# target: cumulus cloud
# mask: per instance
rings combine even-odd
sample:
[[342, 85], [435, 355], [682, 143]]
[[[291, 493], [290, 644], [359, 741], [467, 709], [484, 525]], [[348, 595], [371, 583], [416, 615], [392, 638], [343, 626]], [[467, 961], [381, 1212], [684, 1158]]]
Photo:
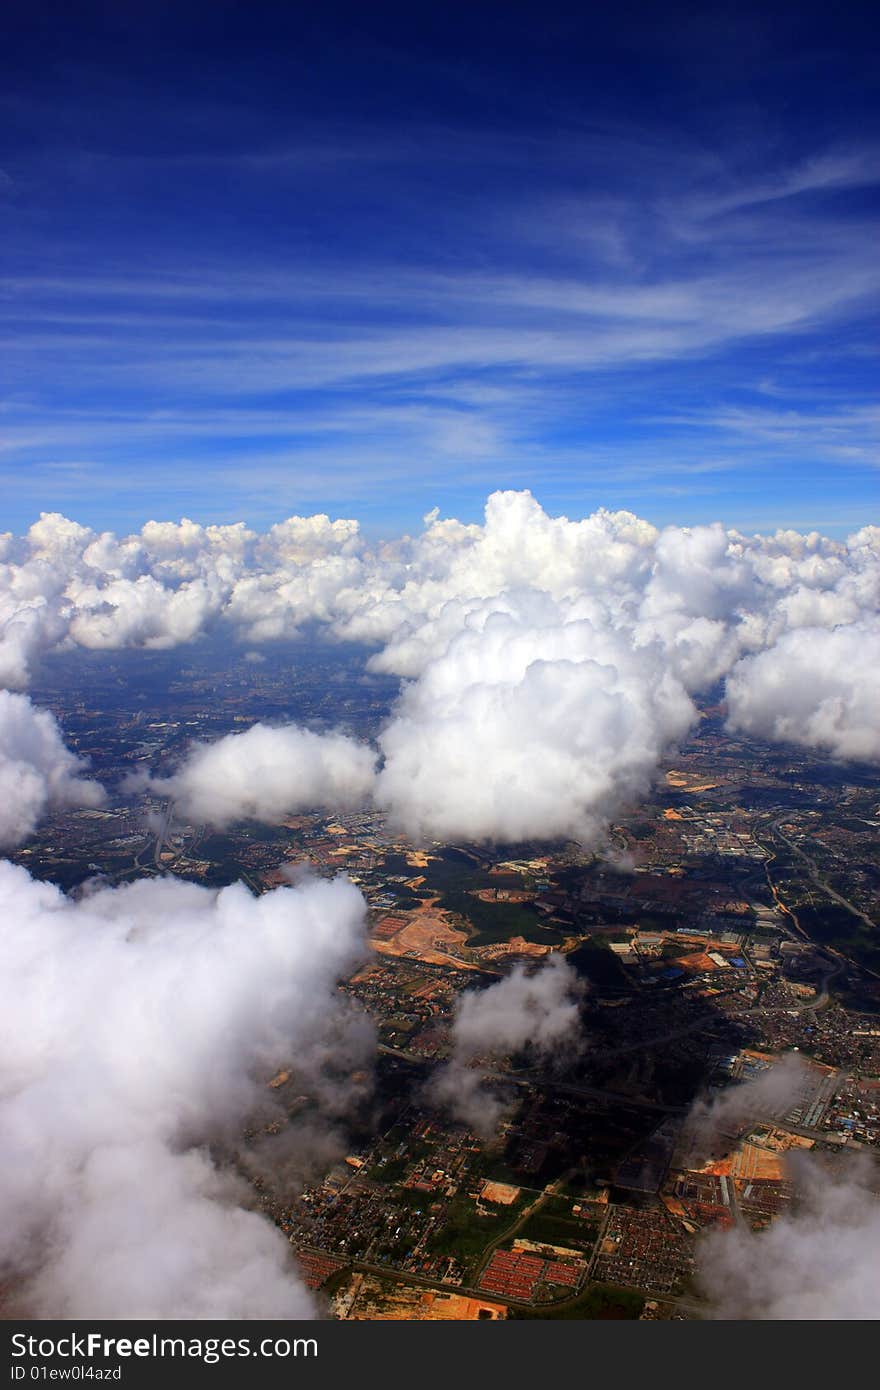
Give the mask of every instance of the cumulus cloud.
[[[866, 526], [844, 542], [788, 531], [750, 537], [720, 525], [656, 528], [629, 512], [600, 510], [583, 519], [550, 516], [528, 492], [495, 492], [479, 525], [428, 514], [422, 533], [370, 546], [353, 520], [292, 516], [260, 536], [244, 527], [151, 521], [129, 538], [94, 532], [48, 513], [22, 539], [5, 538], [0, 566], [0, 683], [23, 688], [40, 653], [61, 645], [94, 648], [175, 646], [223, 623], [250, 652], [318, 625], [334, 640], [367, 642], [375, 648], [369, 666], [404, 681], [398, 705], [378, 738], [382, 766], [374, 788], [375, 802], [414, 835], [501, 839], [565, 835], [600, 843], [609, 816], [647, 791], [658, 764], [696, 718], [691, 696], [726, 678], [732, 728], [850, 758], [878, 758], [876, 719], [880, 530]], [[328, 792], [321, 805], [344, 788], [332, 780], [336, 758], [327, 760]], [[288, 740], [294, 777], [305, 754]], [[266, 811], [274, 818], [286, 793]], [[246, 815], [262, 814], [258, 798]]]
[[14, 1293], [15, 1310], [35, 1317], [251, 1318], [311, 1316], [314, 1305], [291, 1267], [288, 1246], [269, 1221], [248, 1207], [248, 1189], [212, 1154], [235, 1146], [249, 1117], [267, 1101], [266, 1081], [282, 1063], [293, 1067], [304, 1086], [328, 1086], [327, 1069], [340, 1050], [347, 1065], [364, 1049], [361, 1021], [351, 1017], [335, 984], [363, 958], [365, 903], [351, 883], [314, 881], [254, 897], [240, 884], [216, 892], [172, 879], [147, 879], [119, 888], [99, 888], [76, 902], [7, 862], [0, 862], [0, 942], [4, 1044], [0, 1088], [0, 1278]]
[[246, 817], [275, 823], [288, 814], [312, 807], [339, 809], [373, 803], [415, 840], [458, 837], [504, 841], [565, 836], [596, 844], [616, 810], [647, 793], [661, 756], [696, 720], [695, 706], [652, 647], [634, 650], [616, 634], [569, 609], [562, 611], [544, 595], [507, 597], [503, 607], [485, 604], [474, 621], [403, 690], [377, 740], [378, 752], [342, 733], [317, 734], [295, 726], [254, 726], [247, 732], [196, 745], [173, 776], [146, 780], [152, 791], [173, 796], [186, 816], [221, 826]]
[[102, 585], [78, 585], [76, 591], [76, 606], [68, 630], [68, 637], [78, 645], [88, 649], [117, 649], [126, 647], [161, 648], [173, 647], [192, 640], [203, 632], [221, 608], [222, 587], [198, 577], [175, 589], [170, 589], [151, 575], [143, 575], [134, 580], [113, 579]]
[[86, 776], [87, 764], [64, 746], [57, 723], [51, 713], [36, 709], [26, 696], [0, 690], [0, 847], [9, 848], [21, 844], [33, 831], [47, 808], [69, 806], [96, 807], [104, 802], [104, 792], [100, 784]]
[[146, 785], [155, 792], [173, 797], [181, 812], [190, 819], [223, 827], [237, 820], [252, 819], [278, 824], [288, 814], [317, 807], [338, 810], [362, 804], [369, 797], [373, 785], [376, 756], [367, 746], [341, 733], [318, 734], [294, 725], [276, 726], [257, 724], [243, 733], [226, 736], [210, 744], [196, 743], [177, 772], [166, 778], [147, 779]]
[[259, 537], [242, 525], [218, 526], [150, 521], [132, 537], [95, 533], [56, 514], [44, 514], [24, 538], [5, 537], [0, 568], [0, 635], [14, 618], [9, 634], [9, 669], [69, 636], [89, 646], [186, 642], [220, 616], [259, 642], [294, 633], [306, 622], [323, 621], [339, 636], [383, 645], [382, 668], [412, 676], [450, 635], [469, 604], [517, 590], [536, 590], [560, 601], [591, 597], [602, 600], [613, 623], [641, 641], [662, 641], [682, 677], [697, 683], [727, 669], [738, 653], [760, 649], [790, 628], [850, 623], [876, 608], [880, 591], [880, 530], [868, 526], [842, 543], [789, 531], [751, 538], [718, 525], [659, 530], [629, 512], [600, 510], [582, 520], [549, 516], [529, 492], [497, 492], [488, 499], [482, 526], [428, 514], [422, 534], [369, 547], [354, 520], [330, 520], [327, 516], [291, 517]]
[[524, 965], [516, 965], [508, 976], [484, 990], [469, 990], [458, 997], [452, 1028], [453, 1056], [434, 1073], [430, 1086], [431, 1097], [483, 1137], [492, 1137], [506, 1104], [491, 1089], [485, 1063], [527, 1049], [536, 1058], [554, 1060], [573, 1057], [580, 1045], [579, 979], [563, 955], [550, 954], [538, 968], [529, 972]]
[[608, 820], [624, 801], [645, 795], [664, 749], [687, 732], [697, 713], [678, 681], [670, 677], [654, 651], [636, 649], [575, 605], [559, 606], [547, 595], [510, 595], [502, 608], [490, 603], [471, 611], [469, 622], [405, 689], [379, 741], [385, 762], [376, 787], [377, 803], [414, 837], [515, 840], [531, 837], [567, 836], [595, 843]]
[[23, 584], [17, 583], [0, 592], [0, 687], [16, 690], [26, 688], [30, 681], [32, 665], [38, 656], [61, 641], [66, 632], [66, 624], [45, 595], [40, 593], [25, 596]]
[[879, 761], [880, 753], [880, 622], [866, 620], [831, 628], [801, 627], [784, 634], [771, 648], [741, 661], [727, 681], [729, 727], [771, 740], [796, 744], [848, 760]]
[[755, 1233], [742, 1224], [708, 1233], [698, 1246], [698, 1282], [714, 1317], [731, 1319], [794, 1320], [877, 1319], [880, 1315], [880, 1203], [876, 1165], [864, 1155], [855, 1163], [840, 1163], [834, 1173], [807, 1156], [792, 1159], [791, 1174], [797, 1192], [791, 1211], [776, 1218], [766, 1230]]

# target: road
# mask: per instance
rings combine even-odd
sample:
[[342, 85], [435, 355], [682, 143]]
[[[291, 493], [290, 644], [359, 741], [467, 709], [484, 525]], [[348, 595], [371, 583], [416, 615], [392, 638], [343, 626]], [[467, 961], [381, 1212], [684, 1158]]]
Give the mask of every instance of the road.
[[173, 802], [169, 800], [165, 807], [156, 837], [153, 859], [156, 868], [161, 870], [163, 866], [161, 860], [161, 856], [173, 813]]
[[[471, 1285], [453, 1285], [433, 1278], [395, 1269], [388, 1266], [355, 1260], [349, 1266], [356, 1272], [371, 1274], [385, 1280], [432, 1289], [447, 1294], [454, 1293], [486, 1302], [500, 1303], [507, 1307], [521, 1312], [536, 1313], [542, 1306], [555, 1313], [562, 1312], [577, 1305], [588, 1288], [590, 1282], [605, 1282], [587, 1280], [575, 1295], [552, 1304], [540, 1305], [509, 1300], [500, 1295], [482, 1290]], [[707, 1313], [707, 1305], [694, 1298], [671, 1295], [665, 1292], [646, 1289], [633, 1285], [610, 1284], [605, 1286], [638, 1294], [642, 1297], [673, 1305], [701, 1319]]]
[[[541, 1087], [613, 1102], [620, 1105], [668, 1114], [684, 1113], [688, 1107], [671, 1106], [634, 1096], [587, 1085], [562, 1082], [550, 1076], [525, 1074], [521, 1073], [484, 1071], [485, 1078], [521, 1087]], [[438, 1065], [438, 1060], [380, 1043], [377, 1050], [381, 1053], [399, 1058], [411, 1064], [432, 1067]]]
[[[836, 959], [839, 968], [828, 974], [823, 981], [822, 995], [827, 997], [827, 981], [842, 970], [845, 964], [880, 980], [880, 973], [855, 960], [838, 948], [816, 942], [801, 926], [794, 912], [782, 902], [777, 888], [770, 875], [770, 864], [778, 857], [773, 846], [761, 843], [756, 834], [755, 841], [772, 855], [774, 859], [766, 861], [764, 867], [767, 881], [777, 906], [791, 923], [798, 936], [816, 949]], [[876, 931], [876, 924], [823, 880], [815, 863], [781, 831], [779, 817], [767, 827], [772, 834], [778, 834], [783, 843], [807, 865], [810, 879], [821, 890], [861, 920], [869, 927]], [[818, 1001], [813, 1001], [810, 1007], [819, 1007]]]
[[505, 1228], [493, 1238], [485, 1247], [476, 1272], [478, 1277], [490, 1260], [493, 1253], [502, 1242], [512, 1238], [518, 1233], [529, 1218], [543, 1206], [550, 1194], [545, 1190], [538, 1194], [534, 1201], [522, 1210], [512, 1224]]
[[780, 828], [780, 821], [775, 821], [772, 827], [789, 849], [806, 863], [811, 880], [830, 897], [858, 918], [871, 930], [877, 930], [877, 924], [827, 883], [821, 876], [817, 865], [800, 847], [788, 838]]

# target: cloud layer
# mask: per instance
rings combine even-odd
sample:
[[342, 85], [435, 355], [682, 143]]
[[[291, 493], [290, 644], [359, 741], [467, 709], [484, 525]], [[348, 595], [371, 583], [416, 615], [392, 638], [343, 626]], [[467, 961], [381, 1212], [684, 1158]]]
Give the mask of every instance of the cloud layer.
[[175, 646], [222, 623], [254, 654], [260, 645], [319, 627], [333, 640], [366, 642], [376, 648], [369, 665], [404, 682], [390, 719], [378, 735], [379, 771], [373, 777], [373, 754], [335, 733], [320, 740], [302, 730], [259, 730], [192, 753], [172, 787], [196, 816], [277, 818], [296, 809], [371, 800], [414, 836], [507, 839], [567, 835], [595, 843], [618, 808], [646, 793], [659, 762], [697, 719], [692, 696], [725, 680], [732, 728], [844, 758], [877, 759], [876, 727], [880, 529], [867, 527], [843, 543], [790, 531], [750, 537], [717, 525], [659, 530], [628, 512], [599, 511], [581, 520], [549, 516], [528, 492], [493, 493], [480, 526], [428, 515], [422, 534], [368, 546], [355, 522], [293, 516], [260, 536], [241, 525], [148, 522], [135, 536], [98, 535], [55, 514], [45, 514], [23, 539], [5, 538], [0, 576], [0, 672], [6, 685], [22, 686], [39, 654], [59, 645], [95, 648]]
[[267, 1102], [266, 1081], [281, 1064], [292, 1065], [304, 1087], [327, 1088], [326, 1065], [340, 1052], [353, 1064], [367, 1039], [358, 1020], [348, 1017], [335, 983], [362, 959], [365, 946], [363, 898], [350, 883], [314, 881], [254, 897], [240, 884], [215, 892], [171, 879], [151, 879], [73, 900], [0, 860], [0, 939], [4, 1048], [0, 1094], [0, 1281], [14, 1283], [16, 1306], [32, 1317], [237, 1318], [311, 1316], [314, 1306], [292, 1270], [286, 1242], [262, 1216], [246, 1208], [247, 1188], [212, 1158], [208, 1144], [235, 1146], [247, 1121]]

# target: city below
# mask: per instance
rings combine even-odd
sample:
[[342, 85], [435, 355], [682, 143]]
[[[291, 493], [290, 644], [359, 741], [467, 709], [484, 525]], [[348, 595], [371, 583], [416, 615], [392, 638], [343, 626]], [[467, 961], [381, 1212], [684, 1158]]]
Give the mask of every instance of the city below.
[[[408, 841], [374, 811], [300, 813], [270, 827], [246, 821], [221, 831], [183, 819], [170, 798], [124, 794], [102, 808], [56, 811], [10, 859], [77, 895], [81, 886], [164, 874], [214, 887], [241, 880], [256, 895], [299, 878], [348, 876], [367, 900], [369, 952], [338, 988], [375, 1029], [375, 1065], [349, 1075], [347, 1113], [327, 1121], [321, 1096], [298, 1071], [296, 1056], [263, 1082], [268, 1107], [222, 1153], [250, 1184], [250, 1204], [284, 1232], [302, 1277], [327, 1315], [342, 1319], [700, 1318], [711, 1311], [711, 1286], [700, 1264], [708, 1240], [734, 1228], [763, 1232], [798, 1203], [790, 1162], [806, 1151], [831, 1180], [880, 1144], [880, 775], [871, 768], [829, 762], [812, 753], [722, 735], [723, 709], [704, 701], [698, 728], [663, 767], [650, 800], [615, 819], [606, 843], [595, 852], [570, 842], [499, 845]], [[397, 682], [365, 672], [360, 649], [317, 644], [280, 647], [258, 662], [219, 644], [178, 652], [47, 657], [33, 695], [56, 716], [68, 742], [108, 785], [143, 767], [167, 771], [191, 740], [240, 731], [259, 720], [296, 719], [316, 729], [338, 721], [367, 738], [386, 716]], [[451, 1028], [462, 998], [560, 954], [577, 979], [580, 1045], [540, 1054], [526, 1047], [469, 1058], [499, 1115], [493, 1132], [463, 1120], [440, 1102], [431, 1080], [455, 1052]], [[707, 1143], [695, 1137], [693, 1116], [746, 1081], [751, 1103], [725, 1111]], [[802, 1062], [785, 1094], [774, 1094], [759, 1081], [795, 1055]], [[326, 1122], [325, 1142], [299, 1150], [284, 1135]]]

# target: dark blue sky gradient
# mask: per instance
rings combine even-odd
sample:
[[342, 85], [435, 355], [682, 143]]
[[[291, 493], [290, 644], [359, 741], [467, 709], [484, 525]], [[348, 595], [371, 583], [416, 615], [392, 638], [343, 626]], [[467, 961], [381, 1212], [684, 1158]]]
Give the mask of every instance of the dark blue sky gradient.
[[376, 532], [414, 525], [430, 506], [472, 519], [491, 488], [528, 486], [553, 511], [626, 506], [658, 522], [719, 518], [752, 530], [787, 525], [844, 532], [877, 517], [879, 54], [873, 7], [496, 4], [425, 5], [34, 3], [7, 5], [0, 105], [0, 485], [6, 498], [0, 528], [23, 528], [42, 510], [61, 510], [87, 524], [127, 529], [152, 516], [267, 523], [293, 511], [358, 515]]

